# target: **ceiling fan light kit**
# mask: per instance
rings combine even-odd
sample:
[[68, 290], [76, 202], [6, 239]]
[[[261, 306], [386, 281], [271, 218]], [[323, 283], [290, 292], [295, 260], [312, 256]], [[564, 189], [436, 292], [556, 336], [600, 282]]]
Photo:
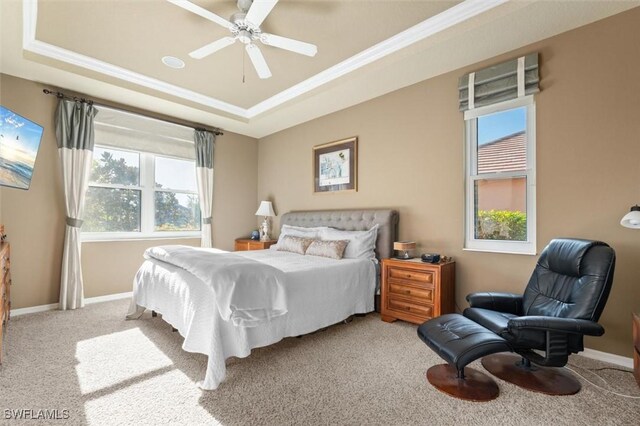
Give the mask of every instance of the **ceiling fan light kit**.
[[248, 0], [238, 0], [237, 5], [240, 11], [233, 14], [229, 21], [209, 11], [186, 0], [166, 0], [180, 7], [226, 28], [231, 32], [231, 36], [224, 37], [189, 53], [193, 59], [202, 59], [238, 41], [245, 45], [245, 49], [258, 75], [262, 79], [270, 78], [272, 74], [262, 53], [256, 42], [311, 57], [317, 53], [317, 47], [312, 44], [280, 36], [262, 32], [260, 26], [279, 0], [262, 0], [258, 1]]

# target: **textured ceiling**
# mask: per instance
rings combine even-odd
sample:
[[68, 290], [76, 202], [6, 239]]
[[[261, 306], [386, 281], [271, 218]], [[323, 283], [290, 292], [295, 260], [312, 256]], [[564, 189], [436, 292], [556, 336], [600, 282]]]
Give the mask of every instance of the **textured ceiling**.
[[[260, 81], [247, 58], [244, 65], [245, 80], [243, 84], [243, 47], [238, 43], [201, 60], [191, 59], [187, 53], [228, 34], [224, 28], [163, 0], [1, 0], [0, 5], [0, 72], [44, 83], [53, 86], [255, 137], [261, 137], [435, 76], [484, 60], [640, 5], [640, 0], [614, 1], [477, 0], [455, 1], [409, 0], [346, 0], [338, 1], [280, 0], [262, 26], [264, 31], [316, 44], [319, 52], [312, 58], [266, 46], [261, 48], [274, 76]], [[227, 19], [236, 10], [235, 1], [194, 0], [197, 4]], [[159, 61], [164, 54], [184, 59], [186, 67], [180, 71], [168, 68]], [[359, 60], [359, 66], [345, 67]], [[412, 30], [421, 27], [421, 36]]]

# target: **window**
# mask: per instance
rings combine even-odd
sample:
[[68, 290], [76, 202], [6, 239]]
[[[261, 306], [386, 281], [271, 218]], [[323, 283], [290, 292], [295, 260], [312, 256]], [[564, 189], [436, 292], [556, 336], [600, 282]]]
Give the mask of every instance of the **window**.
[[159, 155], [146, 152], [96, 145], [94, 149], [90, 181], [85, 204], [85, 222], [82, 229], [84, 240], [91, 240], [169, 237], [200, 236], [200, 212], [196, 182], [195, 161]]
[[535, 106], [532, 95], [475, 109], [465, 111], [466, 135], [466, 198], [465, 249], [512, 253], [536, 254], [535, 205]]

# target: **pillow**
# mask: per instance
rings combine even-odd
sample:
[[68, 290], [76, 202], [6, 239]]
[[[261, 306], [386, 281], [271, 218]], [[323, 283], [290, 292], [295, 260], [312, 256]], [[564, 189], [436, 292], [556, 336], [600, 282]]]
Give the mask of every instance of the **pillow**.
[[277, 251], [285, 251], [304, 255], [309, 245], [315, 240], [311, 239], [298, 237], [288, 235], [280, 239], [277, 246]]
[[377, 237], [377, 233], [379, 225], [377, 224], [367, 231], [346, 231], [333, 228], [328, 228], [321, 231], [320, 236], [322, 240], [346, 240], [349, 242], [344, 252], [343, 257], [346, 258], [361, 258], [366, 259], [375, 258], [375, 245]]
[[284, 224], [281, 228], [279, 239], [285, 236], [292, 236], [304, 238], [319, 239], [321, 230], [327, 229], [327, 227], [305, 227], [293, 226]]
[[342, 259], [344, 251], [347, 246], [349, 242], [346, 240], [313, 240], [307, 249], [305, 254], [309, 255], [325, 257], [335, 259]]

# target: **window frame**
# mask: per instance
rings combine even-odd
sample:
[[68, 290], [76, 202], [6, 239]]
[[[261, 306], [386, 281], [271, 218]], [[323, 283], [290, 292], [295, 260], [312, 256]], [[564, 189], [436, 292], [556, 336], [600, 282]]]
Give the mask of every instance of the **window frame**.
[[[464, 142], [465, 146], [465, 209], [464, 232], [464, 245], [463, 250], [513, 254], [535, 255], [537, 251], [536, 240], [536, 108], [533, 94], [519, 98], [469, 110], [464, 112], [465, 130]], [[492, 180], [513, 178], [515, 177], [526, 177], [526, 197], [527, 237], [525, 241], [495, 240], [475, 239], [475, 181], [486, 179]], [[493, 114], [522, 107], [526, 107], [526, 171], [490, 173], [477, 174], [477, 119], [482, 116]]]
[[139, 179], [139, 186], [131, 186], [116, 184], [97, 184], [89, 182], [88, 187], [128, 189], [141, 191], [140, 232], [87, 232], [81, 231], [81, 242], [107, 241], [146, 240], [193, 238], [202, 238], [202, 227], [200, 223], [200, 230], [192, 231], [155, 231], [155, 191], [172, 192], [178, 194], [194, 194], [198, 196], [197, 192], [169, 189], [157, 189], [155, 183], [155, 158], [160, 157], [180, 160], [193, 161], [195, 166], [195, 160], [168, 155], [128, 149], [104, 144], [95, 144], [94, 149], [97, 148], [134, 153], [139, 155], [140, 174]]

